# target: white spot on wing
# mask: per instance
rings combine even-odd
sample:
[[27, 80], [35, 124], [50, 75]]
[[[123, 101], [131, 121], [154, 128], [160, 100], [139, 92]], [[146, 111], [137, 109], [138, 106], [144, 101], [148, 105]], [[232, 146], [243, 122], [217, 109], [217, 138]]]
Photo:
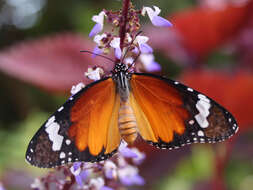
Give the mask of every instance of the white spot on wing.
[[53, 143], [52, 147], [53, 151], [59, 151], [61, 148], [63, 140], [63, 136], [62, 136], [58, 134], [60, 127], [60, 125], [55, 122], [52, 123], [47, 127], [45, 131], [48, 133], [49, 137], [49, 138], [52, 142]]
[[68, 146], [71, 142], [68, 138], [65, 142]]
[[58, 112], [62, 111], [64, 108], [62, 105], [58, 110]]
[[194, 120], [190, 120], [189, 123], [191, 125], [195, 124], [194, 123]]
[[209, 124], [207, 120], [207, 118], [210, 112], [209, 111], [210, 106], [211, 108], [210, 101], [206, 96], [205, 96], [201, 94], [198, 95], [199, 100], [196, 105], [196, 107], [199, 112], [199, 114], [195, 115], [195, 118], [200, 126], [200, 127], [205, 128], [207, 128]]
[[176, 85], [180, 83], [176, 81], [173, 83], [176, 84]]
[[60, 153], [60, 158], [62, 159], [66, 157], [66, 154], [63, 152]]
[[187, 88], [188, 91], [193, 92], [193, 89], [191, 88]]
[[199, 130], [197, 134], [199, 134], [197, 135], [201, 137], [204, 136], [204, 132], [200, 130]]
[[52, 117], [48, 119], [47, 124], [46, 122], [45, 127], [47, 127], [55, 121], [55, 116], [52, 116]]

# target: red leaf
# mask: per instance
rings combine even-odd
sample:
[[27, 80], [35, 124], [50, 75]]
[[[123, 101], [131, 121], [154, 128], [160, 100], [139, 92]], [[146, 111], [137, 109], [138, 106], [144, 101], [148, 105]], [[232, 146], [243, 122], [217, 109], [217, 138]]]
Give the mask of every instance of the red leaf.
[[206, 71], [200, 70], [198, 71], [193, 71], [187, 72], [182, 74], [181, 81], [190, 86], [209, 96], [215, 100], [229, 110], [235, 117], [241, 129], [245, 129], [253, 124], [253, 116], [252, 118], [253, 112], [253, 97], [253, 77], [252, 73], [244, 72], [246, 71], [241, 71], [235, 74], [229, 74], [224, 72], [210, 71]]
[[10, 48], [0, 53], [0, 69], [6, 73], [21, 80], [25, 81], [48, 90], [57, 91], [65, 91], [70, 89], [74, 85], [81, 81], [86, 84], [92, 82], [85, 77], [84, 76], [84, 72], [86, 72], [88, 67], [98, 66], [104, 68], [105, 71], [110, 71], [113, 65], [112, 63], [98, 58], [91, 58], [91, 54], [80, 53], [80, 50], [93, 50], [95, 44], [94, 44], [80, 35], [72, 34], [62, 34], [52, 37], [47, 37], [38, 40], [26, 41], [18, 45], [14, 45]]
[[237, 33], [241, 31], [248, 21], [250, 17], [249, 18], [250, 13], [252, 16], [253, 5], [253, 1], [249, 1], [249, 2], [242, 5], [228, 5], [223, 9], [216, 9], [205, 7], [197, 7], [174, 14], [174, 15], [168, 19], [173, 23], [174, 27], [170, 28], [162, 29], [149, 29], [148, 33], [150, 34], [152, 46], [155, 48], [162, 49], [165, 53], [178, 61], [185, 62], [189, 57], [196, 59], [200, 59], [206, 56], [216, 48], [220, 46], [226, 42], [232, 39]]

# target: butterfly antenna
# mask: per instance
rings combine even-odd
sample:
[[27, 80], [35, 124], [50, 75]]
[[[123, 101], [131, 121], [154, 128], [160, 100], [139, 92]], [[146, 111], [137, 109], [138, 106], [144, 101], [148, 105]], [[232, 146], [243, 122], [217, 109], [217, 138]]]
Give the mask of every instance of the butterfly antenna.
[[109, 60], [114, 63], [115, 61], [114, 60], [110, 58], [96, 53], [86, 50], [81, 50], [80, 52], [88, 53], [94, 55], [105, 58], [105, 59]]

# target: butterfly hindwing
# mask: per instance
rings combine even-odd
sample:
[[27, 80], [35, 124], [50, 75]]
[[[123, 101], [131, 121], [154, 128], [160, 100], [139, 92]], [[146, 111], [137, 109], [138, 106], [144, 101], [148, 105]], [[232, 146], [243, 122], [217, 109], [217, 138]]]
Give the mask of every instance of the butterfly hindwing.
[[177, 148], [186, 144], [197, 143], [212, 143], [222, 141], [228, 138], [237, 132], [238, 128], [236, 121], [228, 111], [213, 100], [203, 94], [175, 81], [152, 74], [137, 73], [133, 74], [130, 82], [132, 93], [132, 105], [137, 116], [138, 127], [140, 134], [145, 141], [159, 148], [170, 149]]
[[[54, 113], [41, 127], [31, 140], [26, 153], [26, 160], [33, 165], [48, 168], [58, 166], [69, 162], [82, 161], [96, 162], [102, 160], [104, 160], [113, 155], [116, 151], [120, 142], [120, 138], [117, 125], [117, 118], [115, 113], [117, 113], [119, 108], [119, 99], [116, 94], [115, 85], [111, 78], [105, 78], [101, 80], [88, 85], [77, 93], [69, 98], [67, 102]], [[113, 140], [109, 140], [109, 135], [113, 135]]]

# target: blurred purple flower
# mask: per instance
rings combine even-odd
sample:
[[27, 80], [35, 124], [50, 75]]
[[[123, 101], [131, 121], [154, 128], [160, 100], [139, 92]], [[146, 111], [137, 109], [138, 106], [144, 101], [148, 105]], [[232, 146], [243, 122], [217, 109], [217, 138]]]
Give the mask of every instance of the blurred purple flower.
[[154, 26], [163, 27], [171, 27], [172, 25], [172, 23], [168, 21], [169, 20], [163, 18], [159, 16], [157, 15], [159, 15], [161, 11], [157, 6], [152, 6], [154, 7], [154, 11], [152, 8], [148, 7], [143, 7], [142, 12], [143, 17], [144, 15], [145, 17], [146, 11], [151, 21]]
[[131, 151], [133, 150], [127, 147], [121, 147], [123, 148], [119, 148], [119, 151], [123, 157], [128, 158], [136, 158], [139, 156], [133, 151]]
[[133, 53], [138, 54], [139, 52], [139, 50], [136, 46], [132, 51]]
[[133, 157], [133, 162], [137, 165], [141, 164], [146, 157], [146, 155], [138, 150], [137, 148], [131, 148], [131, 151], [135, 153], [137, 156], [135, 157]]
[[89, 34], [89, 37], [92, 37], [96, 35], [103, 30], [104, 20], [104, 16], [105, 16], [107, 15], [103, 12], [105, 11], [101, 11], [98, 15], [94, 15], [92, 18], [93, 21], [96, 22], [95, 26], [94, 26]]
[[5, 189], [0, 181], [0, 190], [5, 190]]
[[113, 190], [115, 189], [105, 186], [104, 186], [99, 190]]
[[138, 170], [137, 168], [130, 165], [127, 166], [123, 168], [120, 168], [118, 171], [118, 175], [121, 182], [123, 184], [127, 186], [136, 185], [144, 185], [145, 183], [144, 179], [140, 176], [139, 177]]
[[102, 49], [101, 49], [97, 46], [96, 46], [93, 51], [92, 57], [94, 58], [98, 55], [102, 54], [103, 53]]
[[110, 160], [106, 160], [108, 161], [105, 161], [104, 167], [105, 175], [108, 179], [116, 179], [117, 175], [117, 166]]
[[75, 162], [71, 168], [70, 169], [71, 172], [75, 177], [77, 184], [82, 187], [84, 184], [83, 182], [88, 178], [89, 174], [88, 170], [81, 170], [81, 162]]
[[154, 61], [154, 55], [152, 54], [141, 54], [140, 57], [140, 59], [146, 71], [151, 72], [156, 72], [161, 70], [161, 67], [159, 63], [158, 65], [158, 63]]

